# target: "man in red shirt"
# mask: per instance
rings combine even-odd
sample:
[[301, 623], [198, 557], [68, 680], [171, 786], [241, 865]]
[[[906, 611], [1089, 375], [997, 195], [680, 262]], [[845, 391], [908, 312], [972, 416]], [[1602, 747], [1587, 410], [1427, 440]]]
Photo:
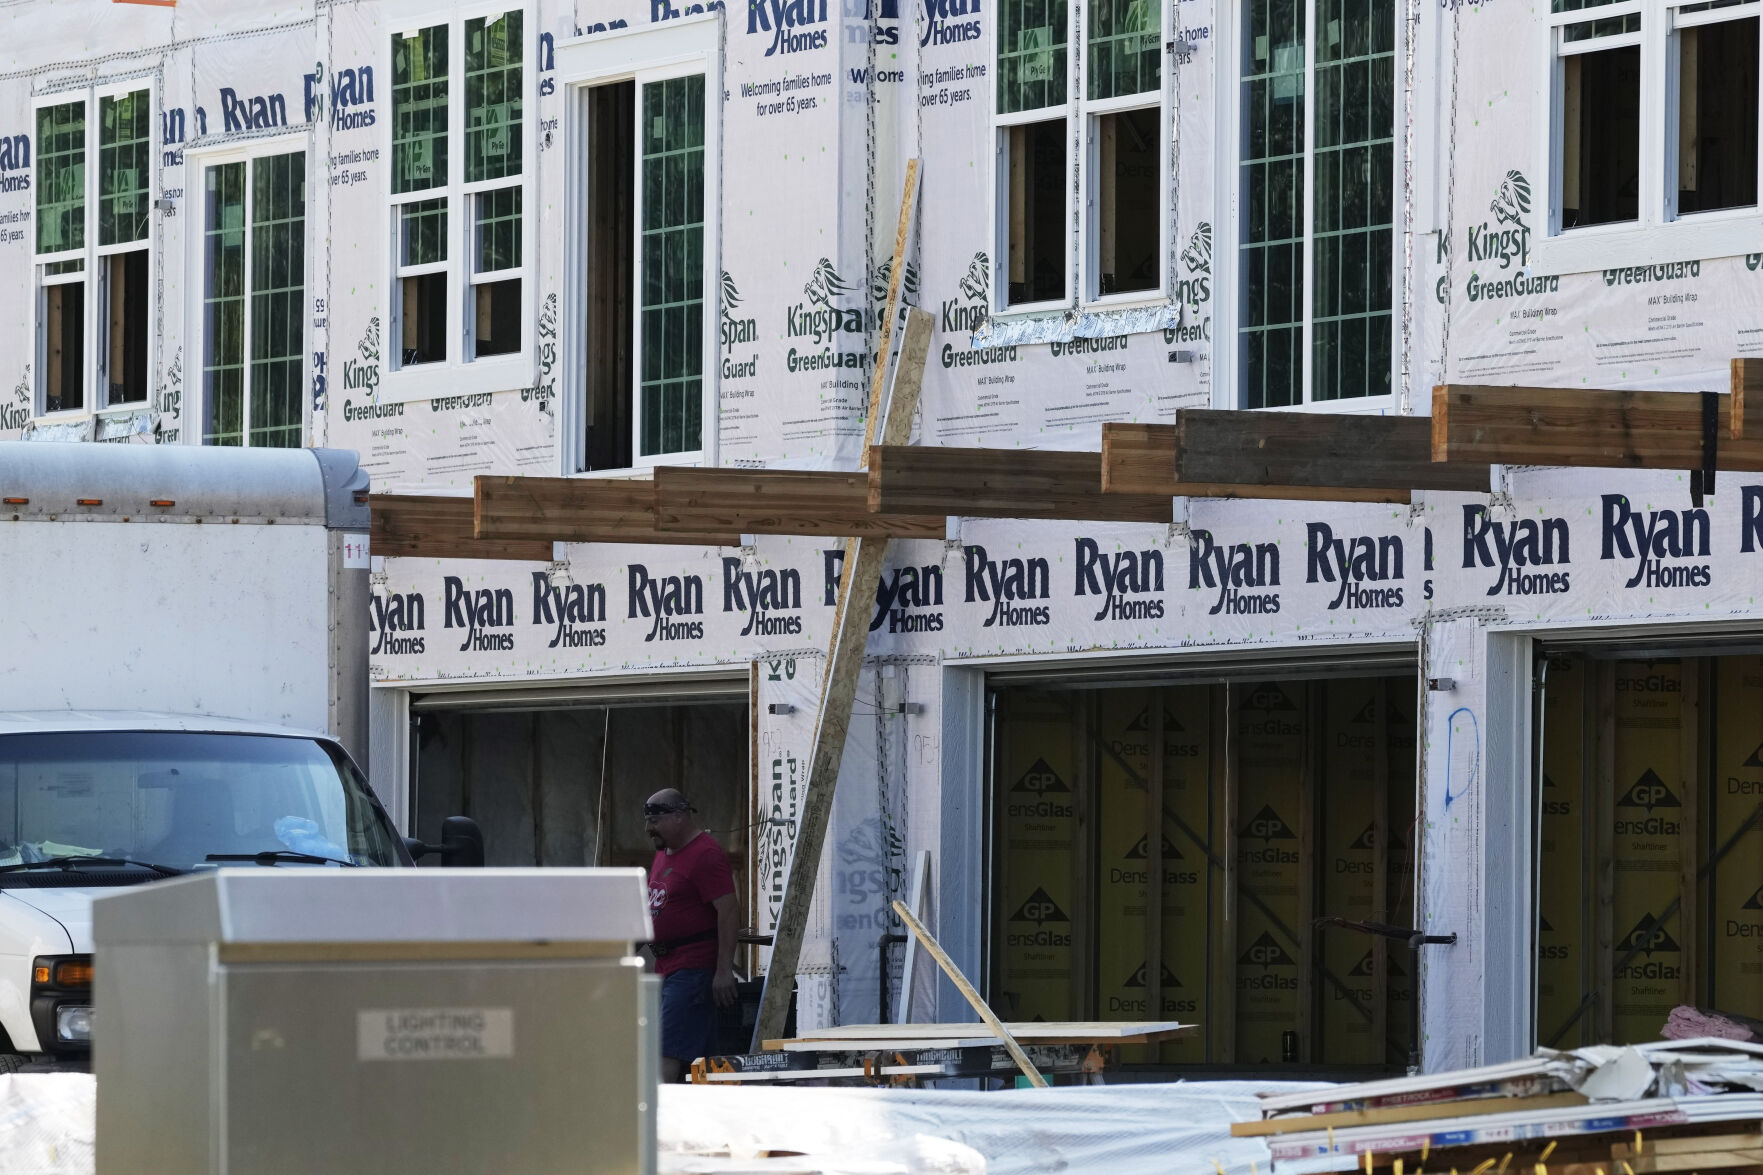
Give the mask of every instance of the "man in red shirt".
[[731, 867], [725, 851], [696, 824], [694, 809], [679, 791], [671, 788], [654, 793], [644, 805], [645, 829], [657, 851], [649, 870], [650, 910], [655, 938], [650, 947], [662, 982], [661, 1013], [662, 1081], [682, 1081], [692, 1061], [714, 1052], [716, 1005], [731, 1007], [738, 997], [733, 965], [739, 916]]

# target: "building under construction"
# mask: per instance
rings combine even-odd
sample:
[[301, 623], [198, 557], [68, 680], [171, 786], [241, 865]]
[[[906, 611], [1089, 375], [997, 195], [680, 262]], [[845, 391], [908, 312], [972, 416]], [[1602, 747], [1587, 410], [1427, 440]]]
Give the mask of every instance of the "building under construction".
[[[1763, 430], [1742, 399], [1763, 344], [1757, 5], [1279, 0], [561, 2], [87, 0], [11, 7], [0, 95], [0, 360], [0, 438], [350, 448], [374, 481], [371, 780], [407, 826], [469, 813], [499, 864], [646, 864], [642, 797], [678, 785], [737, 862], [750, 924], [776, 931], [801, 830], [819, 866], [796, 969], [799, 1024], [969, 1018], [952, 985], [903, 975], [891, 900], [909, 900], [1006, 1020], [1185, 1020], [1199, 1031], [1123, 1058], [1144, 1069], [1333, 1076], [1482, 1065], [1553, 1045], [1652, 1039], [1677, 1004], [1763, 1016]], [[810, 769], [825, 736], [823, 686], [852, 690], [838, 779]], [[832, 640], [845, 572], [867, 631], [856, 656]], [[814, 788], [832, 796], [829, 823], [805, 820]]]

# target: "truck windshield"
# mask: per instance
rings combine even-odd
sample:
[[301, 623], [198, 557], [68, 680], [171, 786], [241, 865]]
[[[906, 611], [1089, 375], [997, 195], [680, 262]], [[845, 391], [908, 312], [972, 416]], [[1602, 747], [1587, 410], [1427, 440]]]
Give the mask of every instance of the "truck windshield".
[[[163, 731], [82, 731], [0, 735], [0, 866], [68, 856], [96, 856], [145, 861], [184, 870], [211, 865], [209, 854], [303, 854], [355, 865], [399, 865], [395, 836], [357, 771], [339, 750], [319, 740], [265, 735]], [[76, 874], [66, 884], [80, 884]]]

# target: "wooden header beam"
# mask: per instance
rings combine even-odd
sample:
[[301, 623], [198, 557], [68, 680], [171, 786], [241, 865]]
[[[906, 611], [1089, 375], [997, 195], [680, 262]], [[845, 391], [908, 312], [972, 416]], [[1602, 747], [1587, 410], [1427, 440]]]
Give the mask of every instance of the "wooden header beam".
[[1169, 523], [1173, 518], [1169, 497], [1102, 494], [1102, 454], [1090, 452], [876, 445], [869, 452], [868, 508], [882, 514], [931, 514], [946, 516]]
[[1730, 436], [1733, 440], [1763, 437], [1763, 358], [1741, 358], [1731, 360], [1730, 385], [1731, 405]]
[[1355, 487], [1409, 490], [1489, 491], [1488, 465], [1468, 462], [1435, 463], [1432, 459], [1432, 422], [1424, 417], [1277, 411], [1227, 411], [1181, 408], [1176, 414], [1175, 470], [1182, 480], [1193, 482], [1231, 481], [1253, 485], [1279, 484], [1292, 487]]
[[1106, 495], [1123, 494], [1225, 498], [1247, 498], [1407, 504], [1412, 499], [1408, 489], [1243, 484], [1241, 480], [1224, 483], [1179, 481], [1176, 476], [1177, 426], [1130, 423], [1103, 424], [1102, 489]]
[[584, 542], [725, 546], [740, 546], [740, 531], [678, 530], [664, 532], [656, 529], [656, 485], [651, 479], [590, 479], [481, 475], [475, 478], [476, 534], [486, 538]]
[[[1432, 456], [1437, 461], [1585, 467], [1695, 470], [1702, 467], [1704, 452], [1703, 393], [1441, 385], [1434, 388]], [[1763, 435], [1731, 440], [1731, 397], [1718, 394], [1716, 469], [1745, 472], [1763, 471]]]
[[662, 467], [655, 472], [655, 527], [660, 531], [724, 532], [839, 537], [942, 539], [946, 531], [944, 516], [877, 515], [868, 510], [868, 474], [861, 471], [795, 471]]
[[554, 549], [550, 540], [521, 539], [509, 540], [475, 538], [473, 499], [463, 497], [374, 494], [369, 497], [371, 554], [389, 557], [496, 559], [551, 562]]

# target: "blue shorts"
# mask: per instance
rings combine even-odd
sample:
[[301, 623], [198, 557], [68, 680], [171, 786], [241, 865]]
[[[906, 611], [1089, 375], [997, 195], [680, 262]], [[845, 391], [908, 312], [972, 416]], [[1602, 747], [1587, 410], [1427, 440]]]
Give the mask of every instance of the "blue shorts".
[[713, 972], [709, 969], [684, 969], [662, 976], [660, 1054], [689, 1065], [691, 1061], [713, 1054], [716, 1031], [716, 1007], [712, 991]]

